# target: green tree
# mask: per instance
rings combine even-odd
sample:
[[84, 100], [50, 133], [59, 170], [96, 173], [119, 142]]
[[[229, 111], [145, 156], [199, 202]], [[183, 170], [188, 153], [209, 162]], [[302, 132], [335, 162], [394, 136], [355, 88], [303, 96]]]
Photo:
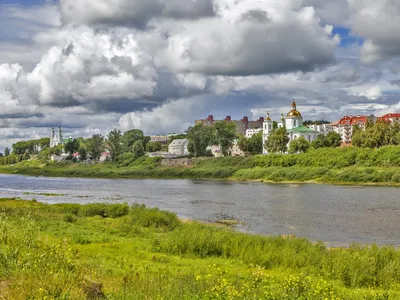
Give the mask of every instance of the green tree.
[[7, 146], [4, 151], [4, 156], [6, 156], [6, 157], [10, 155], [10, 150]]
[[78, 152], [79, 152], [80, 160], [82, 161], [87, 159], [87, 153], [86, 149], [82, 147], [83, 148], [80, 148]]
[[239, 149], [245, 153], [247, 156], [250, 152], [249, 138], [248, 140], [248, 138], [241, 134], [238, 137], [238, 143]]
[[203, 156], [207, 156], [207, 147], [213, 145], [215, 138], [215, 130], [213, 126], [205, 126], [201, 123], [187, 129], [187, 138], [189, 142], [188, 145], [188, 150], [190, 154], [196, 157]]
[[228, 121], [219, 121], [214, 124], [215, 132], [215, 139], [216, 143], [220, 146], [221, 152], [224, 156], [230, 155], [229, 154], [229, 150], [232, 148], [234, 140], [237, 138], [236, 127], [235, 123]]
[[132, 147], [132, 151], [135, 156], [135, 157], [139, 157], [144, 156], [145, 152], [145, 148], [143, 140], [136, 140]]
[[273, 130], [270, 134], [268, 138], [265, 143], [265, 148], [268, 152], [269, 153], [283, 153], [287, 152], [287, 146], [289, 142], [289, 138], [285, 127], [280, 127], [280, 128]]
[[263, 152], [262, 131], [260, 131], [252, 136], [248, 139], [249, 147], [249, 152], [254, 155], [259, 154], [260, 154]]
[[104, 150], [105, 149], [104, 144], [104, 137], [100, 134], [96, 134], [89, 138], [88, 138], [86, 142], [87, 146], [87, 150], [90, 155], [95, 159], [99, 159], [99, 158], [101, 154]]
[[147, 142], [144, 135], [143, 131], [138, 129], [134, 129], [125, 132], [122, 137], [122, 150], [124, 153], [127, 152], [132, 152], [133, 147], [132, 149], [134, 143], [139, 140], [142, 140], [143, 144], [145, 145]]
[[335, 132], [330, 132], [326, 135], [325, 140], [325, 147], [336, 148], [340, 146], [341, 144], [341, 138], [340, 134], [339, 134]]
[[72, 154], [79, 150], [79, 144], [77, 140], [75, 139], [68, 141], [64, 146], [64, 150], [67, 154], [68, 153]]
[[326, 147], [327, 143], [325, 135], [321, 134], [320, 134], [318, 135], [317, 135], [316, 139], [311, 143], [311, 147], [315, 149], [324, 148]]
[[277, 121], [273, 121], [273, 129], [278, 129], [278, 122]]
[[122, 153], [122, 134], [120, 130], [115, 129], [108, 133], [107, 141], [108, 149], [109, 149], [112, 161], [116, 162], [117, 157]]
[[162, 146], [163, 145], [159, 142], [151, 142], [147, 143], [146, 147], [146, 151], [149, 152], [156, 152], [161, 150]]
[[301, 136], [297, 139], [295, 139], [290, 142], [289, 147], [289, 151], [287, 151], [291, 154], [299, 153], [303, 153], [307, 152], [310, 147], [310, 142], [306, 140], [303, 136]]

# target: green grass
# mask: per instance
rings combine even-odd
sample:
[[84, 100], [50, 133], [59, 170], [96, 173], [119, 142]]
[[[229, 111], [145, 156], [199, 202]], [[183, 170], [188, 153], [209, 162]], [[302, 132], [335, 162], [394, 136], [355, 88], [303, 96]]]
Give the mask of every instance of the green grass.
[[135, 159], [132, 155], [124, 155], [118, 163], [101, 163], [93, 165], [77, 164], [69, 162], [40, 164], [36, 161], [27, 161], [11, 166], [0, 166], [0, 173], [66, 177], [111, 178], [122, 178], [141, 179], [145, 178], [164, 179], [216, 179], [255, 180], [277, 182], [289, 181], [294, 182], [314, 182], [342, 184], [367, 184], [400, 185], [400, 146], [388, 146], [377, 149], [368, 149], [351, 147], [334, 149], [330, 148], [312, 150], [306, 153], [290, 155], [260, 155], [244, 157], [200, 158], [194, 160], [194, 167], [162, 167], [160, 158], [148, 158], [144, 157]]
[[86, 205], [68, 204], [47, 205], [34, 201], [25, 201], [13, 199], [0, 199], [0, 299], [322, 299], [371, 299], [379, 300], [400, 298], [400, 251], [391, 247], [361, 246], [354, 245], [349, 248], [328, 249], [321, 243], [313, 244], [305, 239], [278, 237], [266, 237], [233, 232], [230, 228], [180, 221], [175, 214], [145, 207], [140, 205], [129, 206], [125, 204], [90, 204]]

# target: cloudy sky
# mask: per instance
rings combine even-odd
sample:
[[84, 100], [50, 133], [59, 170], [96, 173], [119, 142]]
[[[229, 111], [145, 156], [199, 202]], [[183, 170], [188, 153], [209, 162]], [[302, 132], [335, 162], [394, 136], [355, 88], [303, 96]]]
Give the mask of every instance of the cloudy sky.
[[86, 137], [94, 133], [104, 133], [113, 128], [124, 130], [141, 127], [147, 134], [182, 132], [197, 119], [213, 114], [216, 119], [230, 115], [236, 119], [246, 115], [255, 120], [269, 110], [276, 119], [282, 111], [287, 112], [294, 97], [305, 119], [321, 119], [334, 120], [345, 114], [381, 114], [400, 110], [400, 0], [125, 0], [16, 0], [12, 1], [2, 0], [0, 7], [0, 150], [18, 140], [49, 136], [51, 127], [61, 126], [67, 135]]

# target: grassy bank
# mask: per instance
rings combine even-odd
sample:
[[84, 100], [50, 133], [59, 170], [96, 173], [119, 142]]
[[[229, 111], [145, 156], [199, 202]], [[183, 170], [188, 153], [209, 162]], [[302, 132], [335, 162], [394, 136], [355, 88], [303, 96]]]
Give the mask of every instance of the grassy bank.
[[174, 214], [140, 206], [130, 206], [122, 204], [93, 204], [82, 206], [75, 204], [46, 205], [36, 202], [0, 198], [0, 299], [319, 299], [371, 299], [379, 300], [400, 298], [400, 251], [389, 247], [379, 248], [375, 246], [365, 247], [354, 246], [344, 249], [327, 249], [321, 244], [315, 245], [304, 239], [254, 236], [234, 232], [230, 229], [191, 222], [182, 222]]
[[29, 161], [16, 164], [12, 166], [0, 166], [1, 173], [49, 176], [115, 178], [131, 178], [135, 179], [146, 178], [169, 179], [223, 179], [246, 180], [259, 180], [279, 182], [285, 181], [306, 182], [318, 182], [342, 184], [385, 184], [396, 185], [400, 184], [400, 147], [391, 146], [378, 149], [369, 149], [350, 147], [346, 148], [313, 150], [303, 154], [287, 155], [259, 155], [247, 157], [200, 158], [195, 160], [194, 167], [173, 167], [167, 168], [161, 166], [161, 158], [143, 158], [133, 159], [126, 156], [117, 163], [102, 163], [94, 165], [90, 165], [67, 163], [50, 163], [41, 165], [36, 161]]

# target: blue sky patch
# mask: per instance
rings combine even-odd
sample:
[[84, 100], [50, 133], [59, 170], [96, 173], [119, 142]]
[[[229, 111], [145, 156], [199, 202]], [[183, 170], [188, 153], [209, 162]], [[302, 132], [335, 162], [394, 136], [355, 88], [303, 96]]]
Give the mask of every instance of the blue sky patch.
[[354, 44], [358, 44], [360, 46], [364, 43], [364, 39], [362, 37], [356, 36], [351, 34], [351, 30], [349, 28], [341, 27], [334, 27], [332, 34], [335, 35], [337, 34], [340, 35], [341, 39], [340, 47], [346, 47]]

